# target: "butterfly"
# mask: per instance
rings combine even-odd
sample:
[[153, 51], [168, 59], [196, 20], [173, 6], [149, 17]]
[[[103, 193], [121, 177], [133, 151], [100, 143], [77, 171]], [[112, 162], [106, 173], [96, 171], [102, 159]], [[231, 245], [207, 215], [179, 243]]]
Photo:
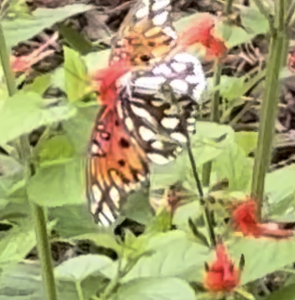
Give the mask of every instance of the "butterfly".
[[121, 199], [125, 199], [130, 191], [138, 189], [148, 176], [150, 162], [158, 164], [165, 164], [174, 159], [183, 150], [183, 146], [187, 141], [186, 132], [194, 134], [195, 128], [197, 103], [206, 86], [206, 82], [200, 61], [187, 53], [178, 53], [168, 61], [164, 60], [154, 64], [151, 68], [129, 71], [127, 66], [121, 66], [124, 75], [110, 85], [109, 80], [121, 71], [118, 65], [109, 68], [109, 74], [102, 74], [107, 77], [106, 91], [102, 91], [103, 98], [107, 104], [105, 108], [96, 119], [96, 124], [92, 132], [90, 154], [88, 161], [88, 197], [92, 214], [97, 216], [97, 220], [106, 225], [113, 222], [118, 217]]
[[183, 150], [183, 145], [187, 140], [186, 134], [191, 134], [195, 133], [196, 110], [197, 104], [206, 85], [204, 74], [199, 60], [192, 56], [182, 51], [185, 43], [190, 44], [194, 42], [192, 29], [181, 47], [177, 43], [177, 35], [172, 25], [169, 0], [144, 0], [137, 3], [127, 16], [113, 42], [112, 51], [110, 57], [110, 68], [99, 72], [96, 79], [101, 80], [104, 87], [101, 95], [102, 103], [106, 106], [97, 116], [91, 136], [90, 148], [86, 171], [87, 177], [87, 193], [90, 209], [97, 222], [107, 225], [113, 222], [117, 218], [121, 202], [130, 192], [139, 188], [142, 182], [148, 178], [150, 163], [164, 164], [174, 159]]

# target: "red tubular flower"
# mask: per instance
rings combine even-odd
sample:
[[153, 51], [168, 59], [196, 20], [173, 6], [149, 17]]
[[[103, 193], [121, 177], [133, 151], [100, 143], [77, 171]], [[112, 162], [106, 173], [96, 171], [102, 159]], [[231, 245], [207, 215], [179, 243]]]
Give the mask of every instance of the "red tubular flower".
[[253, 199], [249, 198], [234, 208], [232, 212], [232, 224], [235, 231], [242, 232], [244, 235], [256, 237], [267, 237], [277, 239], [282, 239], [290, 237], [294, 235], [294, 230], [286, 229], [282, 228], [285, 224], [274, 223], [276, 222], [259, 223], [257, 219], [257, 202]]
[[230, 292], [239, 284], [240, 280], [240, 269], [236, 267], [230, 259], [226, 252], [225, 246], [220, 242], [216, 245], [216, 259], [211, 265], [207, 267], [205, 281], [205, 286], [209, 291], [214, 292]]
[[213, 30], [215, 26], [214, 20], [210, 16], [200, 19], [202, 20], [197, 20], [189, 29], [185, 31], [180, 39], [180, 43], [185, 46], [190, 46], [194, 44], [200, 44], [205, 47], [208, 57], [223, 57], [227, 51], [227, 47], [224, 42], [213, 34]]
[[241, 232], [245, 235], [249, 235], [257, 237], [261, 236], [262, 232], [259, 226], [259, 223], [256, 216], [257, 212], [257, 205], [256, 201], [252, 199], [248, 199], [240, 204], [235, 208], [233, 209], [232, 214], [232, 224], [235, 231], [237, 231]]
[[118, 79], [129, 71], [130, 71], [130, 67], [127, 63], [123, 62], [118, 62], [120, 63], [116, 63], [111, 66], [97, 71], [92, 77], [92, 81], [95, 88], [96, 89], [100, 92], [101, 100], [102, 104], [111, 104], [108, 102], [115, 98], [116, 94], [117, 87], [116, 86], [116, 82]]

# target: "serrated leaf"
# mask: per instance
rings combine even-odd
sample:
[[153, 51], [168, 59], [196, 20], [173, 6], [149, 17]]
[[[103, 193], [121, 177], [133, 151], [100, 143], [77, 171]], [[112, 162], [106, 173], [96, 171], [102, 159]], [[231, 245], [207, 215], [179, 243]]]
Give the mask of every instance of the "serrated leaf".
[[59, 7], [54, 9], [40, 8], [37, 9], [32, 13], [30, 18], [18, 18], [14, 20], [4, 20], [2, 23], [3, 28], [7, 46], [9, 48], [16, 46], [19, 42], [23, 41], [28, 40], [43, 31], [43, 30], [52, 26], [56, 23], [60, 22], [67, 18], [77, 14], [85, 12], [93, 8], [92, 6], [81, 4], [72, 4], [67, 6]]
[[212, 258], [212, 253], [205, 246], [197, 244], [189, 240], [186, 234], [181, 231], [176, 230], [166, 233], [159, 233], [154, 235], [148, 240], [145, 251], [149, 251], [153, 254], [149, 256], [143, 256], [126, 276], [122, 280], [122, 282], [127, 282], [136, 278], [164, 276], [170, 276], [182, 278], [187, 280], [202, 281], [203, 279], [204, 261], [210, 261]]
[[29, 199], [42, 206], [49, 207], [55, 207], [70, 204], [78, 204], [85, 203], [84, 193], [83, 166], [83, 162], [79, 159], [73, 159], [68, 162], [63, 164], [44, 167], [38, 170], [34, 176], [30, 178], [27, 188]]
[[27, 134], [43, 125], [46, 125], [65, 120], [74, 116], [76, 112], [75, 108], [68, 105], [52, 106], [50, 107], [46, 106], [45, 100], [39, 95], [31, 92], [25, 93], [21, 92], [10, 98], [8, 98], [0, 108], [0, 116], [1, 114], [0, 123], [1, 132], [0, 139], [0, 144], [4, 144], [24, 134]]
[[86, 66], [79, 53], [67, 47], [64, 47], [65, 61], [64, 65], [65, 73], [65, 83], [66, 93], [68, 98], [70, 102], [74, 102], [80, 100], [92, 90], [88, 78], [88, 74]]
[[109, 257], [101, 255], [90, 254], [86, 255], [81, 255], [77, 257], [72, 258], [60, 264], [59, 266], [55, 267], [54, 272], [57, 279], [67, 281], [80, 282], [92, 275], [99, 273], [104, 276], [110, 279], [114, 277], [118, 271], [118, 267], [116, 263], [112, 261]]
[[144, 279], [136, 279], [129, 282], [119, 287], [115, 299], [120, 300], [139, 300], [137, 299], [146, 300], [167, 300], [165, 299], [174, 300], [195, 300], [195, 294], [193, 290], [188, 283], [178, 278], [146, 278]]

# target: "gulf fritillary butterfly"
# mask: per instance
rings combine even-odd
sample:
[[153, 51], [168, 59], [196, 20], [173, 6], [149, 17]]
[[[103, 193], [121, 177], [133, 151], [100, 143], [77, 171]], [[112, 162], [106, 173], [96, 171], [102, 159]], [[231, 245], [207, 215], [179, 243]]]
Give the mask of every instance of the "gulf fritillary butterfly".
[[[100, 79], [102, 79], [101, 98], [106, 107], [97, 116], [91, 138], [89, 156], [87, 166], [87, 195], [91, 211], [97, 222], [107, 225], [115, 221], [118, 215], [121, 202], [132, 190], [138, 189], [148, 176], [149, 172], [149, 162], [163, 164], [173, 160], [182, 149], [186, 141], [186, 133], [195, 133], [196, 109], [197, 103], [206, 85], [204, 74], [200, 62], [191, 55], [184, 53], [179, 53], [168, 59], [162, 59], [176, 46], [176, 34], [172, 27], [168, 8], [170, 0], [154, 0], [149, 2], [145, 0], [137, 4], [131, 11], [124, 22], [114, 43], [110, 60], [110, 68], [99, 73]], [[130, 67], [151, 64], [149, 68], [136, 69], [129, 73]]]

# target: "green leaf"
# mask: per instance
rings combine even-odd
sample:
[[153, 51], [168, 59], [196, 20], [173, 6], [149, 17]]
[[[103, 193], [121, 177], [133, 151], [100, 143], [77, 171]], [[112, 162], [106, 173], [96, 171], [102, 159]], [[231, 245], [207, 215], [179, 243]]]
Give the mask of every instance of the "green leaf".
[[65, 121], [63, 124], [63, 126], [68, 138], [70, 139], [71, 143], [75, 148], [75, 152], [84, 156], [85, 158], [87, 153], [92, 129], [94, 124], [95, 117], [97, 113], [97, 107], [93, 106], [95, 107], [79, 108], [77, 109], [77, 113], [75, 117]]
[[239, 98], [244, 95], [244, 91], [243, 87], [245, 86], [245, 80], [247, 77], [246, 75], [241, 77], [235, 77], [223, 75], [221, 78], [220, 84], [217, 86], [213, 86], [213, 78], [209, 78], [208, 83], [209, 87], [208, 88], [209, 92], [213, 93], [214, 91], [218, 89], [219, 90], [222, 97], [229, 101]]
[[236, 143], [232, 143], [214, 162], [213, 167], [216, 172], [217, 176], [217, 180], [219, 181], [225, 178], [229, 179], [229, 190], [233, 191], [236, 190], [244, 190], [248, 188], [252, 173], [252, 166], [250, 160], [246, 157], [245, 153]]
[[70, 102], [74, 102], [80, 100], [87, 94], [91, 92], [92, 88], [89, 82], [88, 78], [88, 74], [86, 66], [79, 53], [67, 47], [64, 47], [65, 61], [64, 65], [65, 73], [65, 86], [67, 95]]
[[252, 7], [238, 6], [241, 8], [240, 11], [240, 16], [242, 25], [244, 26], [247, 31], [248, 32], [254, 35], [254, 36], [260, 34], [265, 34], [269, 32], [269, 25], [268, 21], [263, 14], [261, 14], [259, 10], [256, 8]]
[[[89, 77], [95, 73], [99, 70], [108, 66], [109, 58], [110, 54], [110, 50], [105, 50], [97, 52], [92, 52], [82, 57], [86, 65]], [[54, 86], [59, 88], [64, 91], [65, 91], [65, 75], [68, 71], [67, 69], [63, 68], [59, 68], [52, 73], [52, 78], [53, 84]]]
[[62, 280], [69, 281], [80, 282], [92, 275], [99, 273], [104, 276], [110, 279], [116, 275], [118, 268], [117, 264], [112, 261], [109, 257], [101, 255], [87, 254], [89, 255], [81, 255], [77, 257], [72, 258], [60, 264], [59, 266], [55, 267], [54, 272], [57, 279]]
[[90, 53], [82, 58], [84, 59], [89, 72], [91, 74], [95, 72], [100, 69], [107, 67], [109, 62], [110, 50], [102, 50], [102, 51]]
[[203, 281], [204, 261], [211, 261], [212, 257], [212, 253], [204, 246], [190, 241], [185, 233], [181, 231], [176, 230], [166, 233], [161, 233], [155, 234], [149, 239], [145, 250], [154, 253], [150, 256], [143, 256], [126, 276], [122, 280], [122, 282], [127, 282], [133, 279], [142, 278], [142, 277], [175, 276], [188, 280]]
[[82, 176], [84, 173], [83, 162], [79, 159], [73, 159], [66, 163], [42, 168], [37, 170], [36, 174], [30, 178], [27, 188], [29, 199], [42, 206], [49, 207], [54, 207], [69, 204], [80, 204], [85, 202], [84, 193], [85, 186], [83, 181], [84, 181]]
[[283, 287], [277, 291], [274, 291], [271, 295], [264, 299], [267, 300], [278, 300], [282, 299], [287, 300], [295, 300], [295, 284], [290, 285], [285, 287]]
[[131, 193], [127, 200], [126, 204], [123, 205], [122, 210], [122, 215], [126, 216], [126, 217], [136, 221], [137, 222], [143, 224], [147, 224], [151, 219], [153, 215], [152, 212], [151, 208], [149, 204], [149, 196], [148, 192], [144, 189], [142, 189], [132, 194]]
[[31, 263], [25, 264], [26, 263], [15, 264], [3, 270], [3, 271], [0, 275], [1, 280], [0, 289], [0, 296], [1, 300], [12, 300], [10, 299], [19, 300], [36, 300], [45, 299], [46, 295], [43, 288], [40, 272], [40, 268], [39, 264]]
[[59, 234], [60, 237], [65, 238], [74, 238], [72, 239], [80, 238], [84, 238], [80, 235], [89, 234], [93, 234], [98, 235], [98, 226], [94, 222], [93, 218], [90, 213], [85, 203], [78, 205], [68, 205], [60, 207], [51, 208], [49, 211], [50, 213], [50, 217], [57, 220], [57, 224], [55, 225], [55, 229]]
[[270, 215], [275, 216], [277, 220], [287, 221], [286, 215], [293, 220], [295, 216], [295, 187], [293, 179], [295, 175], [295, 166], [291, 165], [267, 174], [265, 182], [265, 192], [268, 197], [267, 203], [269, 207]]
[[236, 132], [235, 135], [235, 139], [238, 145], [244, 150], [247, 155], [256, 149], [257, 146], [258, 134], [257, 132], [249, 132], [244, 131], [240, 132]]
[[212, 160], [219, 156], [226, 149], [227, 149], [232, 142], [234, 138], [234, 133], [233, 129], [229, 126], [225, 125], [221, 125], [211, 122], [197, 122], [196, 125], [197, 133], [191, 137], [191, 145], [193, 154], [195, 158], [196, 166], [200, 166], [207, 162]]
[[238, 261], [241, 254], [244, 254], [245, 258], [245, 266], [242, 273], [241, 284], [243, 285], [247, 283], [263, 277], [294, 262], [295, 243], [294, 239], [283, 239], [279, 240], [267, 238], [259, 238], [255, 239], [251, 238], [235, 238], [229, 246], [229, 252], [234, 256], [234, 261]]
[[82, 34], [73, 28], [69, 26], [67, 26], [63, 24], [58, 24], [58, 29], [59, 31], [73, 49], [77, 51], [82, 55], [85, 55], [90, 52], [92, 47], [92, 43], [87, 39], [85, 35]]
[[[36, 244], [36, 239], [34, 225], [32, 222], [31, 217], [26, 217], [28, 218], [23, 219], [19, 225], [16, 225], [2, 236], [1, 235], [0, 248], [0, 263], [1, 267], [6, 267], [10, 264], [16, 263], [22, 261], [29, 252]], [[55, 223], [50, 223], [47, 230], [50, 230]]]
[[27, 85], [26, 84], [22, 90], [28, 92], [32, 92], [36, 93], [40, 95], [43, 95], [46, 90], [50, 87], [51, 83], [51, 74], [45, 74], [38, 77], [34, 80], [32, 84]]
[[[231, 144], [234, 138], [234, 132], [230, 126], [217, 124], [212, 122], [197, 122], [196, 125], [197, 133], [191, 137], [191, 146], [196, 165], [198, 167], [202, 166], [203, 164], [216, 158]], [[182, 153], [174, 160], [164, 165], [159, 165], [153, 164], [151, 168], [150, 183], [151, 188], [154, 189], [165, 187], [178, 181], [182, 181], [186, 177], [192, 177], [191, 172], [191, 163], [188, 157], [187, 150]]]
[[53, 9], [39, 8], [35, 10], [32, 14], [30, 18], [18, 18], [14, 20], [4, 20], [2, 23], [3, 28], [7, 46], [9, 48], [16, 46], [20, 42], [28, 40], [43, 31], [43, 30], [52, 26], [56, 23], [60, 22], [67, 18], [77, 14], [85, 12], [93, 8], [92, 6], [81, 4], [73, 4]]
[[[30, 262], [26, 264], [25, 263], [14, 265], [3, 271], [0, 275], [1, 279], [0, 292], [0, 296], [1, 300], [35, 300], [46, 299], [46, 297], [43, 286], [39, 263]], [[103, 278], [99, 275], [89, 277], [81, 282], [82, 291], [83, 295], [79, 294], [76, 283], [72, 282], [56, 280], [56, 286], [58, 295], [58, 299], [69, 300], [81, 300], [81, 295], [84, 299], [88, 299], [95, 294], [100, 286], [104, 286]]]
[[101, 247], [112, 249], [120, 256], [123, 251], [122, 250], [122, 246], [118, 244], [118, 243], [115, 237], [112, 233], [112, 232], [105, 232], [98, 233], [97, 230], [97, 225], [95, 225], [95, 233], [87, 233], [76, 236], [71, 240], [89, 240], [93, 242], [96, 246]]
[[176, 278], [145, 278], [143, 279], [136, 279], [129, 282], [119, 287], [115, 297], [112, 299], [123, 300], [139, 300], [137, 299], [146, 300], [167, 300], [165, 299], [174, 300], [195, 300], [195, 294], [193, 290], [188, 283], [183, 280]]
[[[9, 156], [3, 155], [0, 154], [0, 164], [1, 168], [0, 185], [0, 197], [5, 197], [11, 193], [14, 189], [15, 187], [18, 182], [23, 180], [24, 179], [23, 166], [18, 162], [16, 160]], [[22, 183], [25, 184], [25, 182]]]
[[0, 265], [2, 266], [14, 263], [20, 262], [36, 244], [36, 240], [34, 227], [32, 221], [27, 219], [26, 222], [22, 222], [21, 226], [15, 226], [5, 234], [5, 237], [1, 236], [0, 247]]
[[68, 105], [52, 106], [50, 107], [46, 106], [46, 102], [37, 94], [29, 92], [30, 93], [23, 93], [21, 92], [10, 98], [9, 97], [0, 108], [0, 116], [1, 114], [0, 123], [1, 132], [0, 139], [0, 144], [4, 144], [24, 134], [27, 134], [43, 125], [46, 125], [61, 121], [73, 117], [76, 112], [75, 108]]
[[67, 136], [63, 135], [58, 135], [46, 140], [45, 140], [37, 145], [36, 150], [39, 162], [44, 166], [46, 164], [53, 164], [67, 161], [68, 160], [74, 156], [75, 152], [74, 148], [71, 142]]

